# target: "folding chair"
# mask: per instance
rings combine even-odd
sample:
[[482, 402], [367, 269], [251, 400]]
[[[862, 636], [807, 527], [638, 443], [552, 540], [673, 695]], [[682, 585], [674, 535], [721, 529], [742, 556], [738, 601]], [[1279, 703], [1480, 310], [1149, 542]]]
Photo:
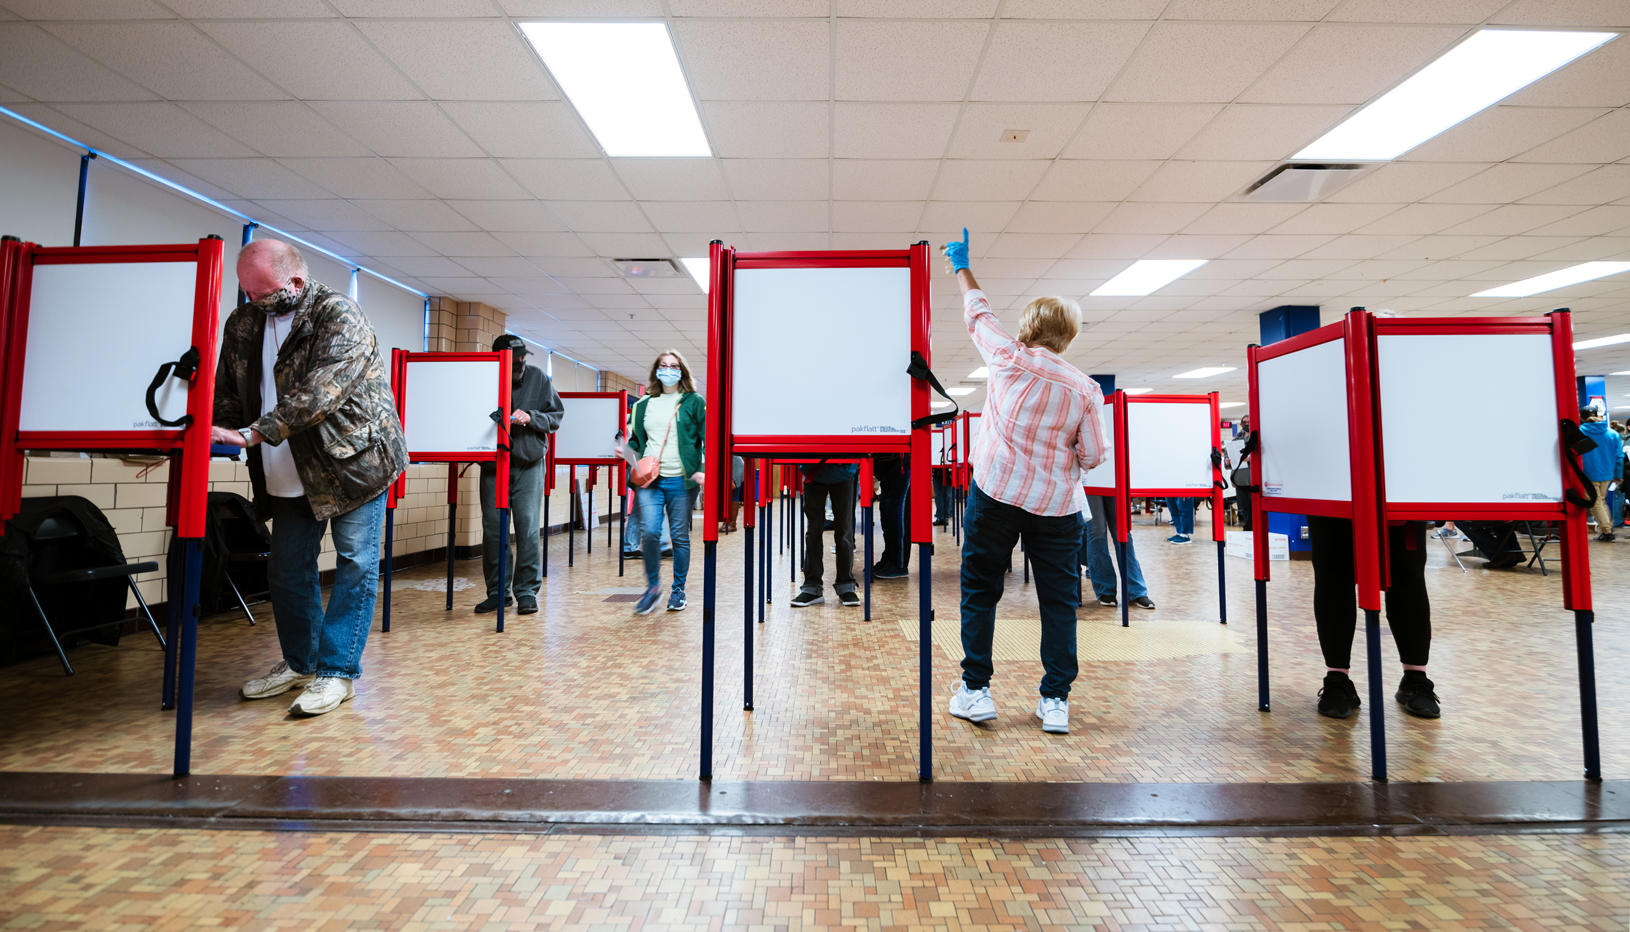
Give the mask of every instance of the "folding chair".
[[[148, 624], [162, 649], [165, 645], [164, 638], [133, 579], [134, 575], [158, 570], [159, 564], [154, 561], [118, 565], [50, 571], [35, 575], [31, 573], [27, 583], [28, 594], [36, 614], [50, 639], [66, 674], [73, 675], [74, 671], [67, 657], [59, 636], [46, 614], [36, 589], [86, 583], [123, 577], [136, 597]], [[42, 523], [33, 537], [37, 553], [34, 562], [49, 566], [58, 555], [52, 551], [65, 551], [71, 542], [78, 540], [82, 535], [72, 522], [60, 516], [53, 516]], [[59, 632], [61, 638], [123, 624], [125, 619], [121, 618], [99, 622]]]

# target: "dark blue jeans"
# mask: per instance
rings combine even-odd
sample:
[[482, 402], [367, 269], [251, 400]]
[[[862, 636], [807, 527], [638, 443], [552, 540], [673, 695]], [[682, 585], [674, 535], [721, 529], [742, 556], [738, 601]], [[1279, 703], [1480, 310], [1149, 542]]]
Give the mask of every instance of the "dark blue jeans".
[[1084, 529], [1080, 515], [1041, 516], [992, 499], [973, 485], [970, 490], [965, 515], [961, 578], [961, 630], [963, 649], [963, 680], [971, 691], [989, 686], [993, 671], [991, 656], [996, 608], [1004, 592], [1005, 574], [1014, 548], [1023, 537], [1040, 605], [1041, 639], [1040, 658], [1046, 671], [1039, 692], [1045, 698], [1067, 698], [1078, 671], [1076, 652], [1076, 611], [1080, 603], [1077, 564]]
[[[307, 498], [268, 497], [272, 520], [272, 540], [267, 572], [274, 619], [284, 658], [295, 673], [355, 679], [361, 676], [361, 658], [374, 616], [378, 584], [385, 497], [383, 492], [374, 499], [330, 520], [316, 520]], [[326, 609], [322, 601], [319, 560], [324, 533], [331, 527], [336, 554], [335, 578]]]
[[663, 477], [638, 491], [642, 552], [649, 587], [656, 588], [660, 585], [661, 548], [660, 543], [661, 529], [664, 522], [668, 525], [673, 554], [673, 591], [683, 592], [686, 587], [690, 557], [690, 530], [694, 497], [686, 490], [684, 477]]

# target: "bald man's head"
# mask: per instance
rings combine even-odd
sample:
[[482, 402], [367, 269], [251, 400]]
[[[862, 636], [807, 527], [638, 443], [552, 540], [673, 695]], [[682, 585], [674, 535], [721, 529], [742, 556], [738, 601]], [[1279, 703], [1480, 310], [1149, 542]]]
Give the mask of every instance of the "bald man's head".
[[240, 252], [237, 263], [237, 270], [240, 286], [251, 301], [257, 301], [292, 284], [295, 292], [303, 290], [309, 275], [306, 263], [297, 249], [288, 243], [273, 239], [260, 239], [245, 245]]

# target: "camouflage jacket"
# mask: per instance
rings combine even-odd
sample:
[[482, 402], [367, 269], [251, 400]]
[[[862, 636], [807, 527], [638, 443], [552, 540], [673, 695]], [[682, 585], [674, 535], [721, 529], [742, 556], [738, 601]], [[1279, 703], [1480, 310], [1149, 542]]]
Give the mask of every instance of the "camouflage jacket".
[[[274, 375], [279, 397], [275, 409], [261, 417], [262, 351], [266, 321], [265, 313], [248, 305], [238, 307], [225, 321], [215, 386], [214, 425], [233, 429], [253, 427], [272, 444], [289, 442], [298, 474], [315, 517], [322, 521], [350, 511], [380, 494], [408, 464], [407, 451], [388, 376], [373, 329], [356, 303], [319, 283], [310, 282], [296, 307], [289, 334], [277, 356]], [[249, 461], [257, 512], [267, 517], [264, 477], [258, 449], [250, 448]]]

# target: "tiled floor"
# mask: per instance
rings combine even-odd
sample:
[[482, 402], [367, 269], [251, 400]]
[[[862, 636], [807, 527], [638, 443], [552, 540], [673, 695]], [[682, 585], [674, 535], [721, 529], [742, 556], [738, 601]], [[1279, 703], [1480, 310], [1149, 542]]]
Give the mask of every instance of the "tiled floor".
[[[689, 610], [637, 618], [617, 595], [641, 584], [636, 562], [621, 579], [603, 537], [568, 570], [563, 539], [555, 540], [541, 615], [509, 617], [505, 634], [493, 633], [493, 616], [471, 614], [480, 586], [455, 587], [455, 612], [445, 613], [438, 566], [398, 574], [393, 631], [370, 635], [357, 699], [336, 713], [313, 720], [290, 719], [283, 700], [241, 702], [236, 687], [279, 659], [268, 609], [257, 628], [230, 614], [205, 619], [201, 640], [193, 762], [196, 773], [672, 779], [693, 777], [697, 769], [702, 567], [699, 548], [692, 565]], [[1258, 713], [1252, 583], [1247, 560], [1228, 558], [1229, 629], [1217, 631], [1216, 556], [1203, 523], [1197, 543], [1176, 547], [1146, 517], [1133, 529], [1158, 610], [1133, 614], [1131, 632], [1119, 627], [1119, 613], [1091, 604], [1080, 612], [1084, 664], [1072, 700], [1074, 732], [1044, 736], [1032, 714], [1039, 661], [999, 659], [994, 690], [1003, 717], [981, 728], [940, 711], [959, 670], [951, 652], [934, 650], [936, 777], [942, 780], [1205, 782], [1365, 780], [1369, 774], [1368, 716], [1333, 722], [1313, 712], [1323, 670], [1310, 617], [1311, 572], [1306, 562], [1276, 563], [1270, 586], [1274, 712]], [[755, 712], [742, 712], [742, 536], [720, 541], [715, 777], [720, 779], [911, 780], [917, 769], [917, 644], [901, 629], [915, 627], [917, 579], [875, 585], [872, 623], [836, 604], [790, 609], [786, 555], [773, 572], [775, 603], [755, 632]], [[1569, 780], [1582, 773], [1572, 615], [1562, 610], [1556, 572], [1460, 570], [1434, 541], [1428, 571], [1436, 632], [1431, 670], [1446, 713], [1436, 722], [1406, 718], [1391, 701], [1397, 655], [1385, 644], [1391, 774], [1394, 780]], [[73, 652], [78, 674], [68, 679], [50, 657], [8, 668], [0, 682], [7, 723], [0, 735], [0, 770], [167, 772], [171, 762], [174, 718], [156, 708], [161, 656], [151, 640], [131, 635], [117, 650], [89, 645]], [[1613, 711], [1630, 705], [1630, 681], [1616, 674], [1630, 650], [1623, 571], [1630, 566], [1630, 545], [1593, 543], [1604, 774], [1630, 774], [1630, 725]], [[1135, 660], [1095, 660], [1151, 641], [1141, 626], [1192, 629], [1182, 656]], [[940, 627], [957, 613], [956, 545], [943, 534], [933, 576]], [[1035, 614], [1033, 588], [1022, 584], [1022, 569], [1011, 576], [1003, 627], [1021, 641]], [[476, 581], [479, 564], [459, 563], [459, 577]], [[1360, 632], [1355, 677], [1364, 677]]]
[[972, 839], [540, 836], [224, 832], [0, 826], [0, 927], [33, 930], [236, 928], [264, 930], [608, 930], [723, 929], [1168, 930], [1566, 930], [1623, 932], [1630, 921], [1630, 835], [1360, 839], [1211, 838], [987, 841]]

